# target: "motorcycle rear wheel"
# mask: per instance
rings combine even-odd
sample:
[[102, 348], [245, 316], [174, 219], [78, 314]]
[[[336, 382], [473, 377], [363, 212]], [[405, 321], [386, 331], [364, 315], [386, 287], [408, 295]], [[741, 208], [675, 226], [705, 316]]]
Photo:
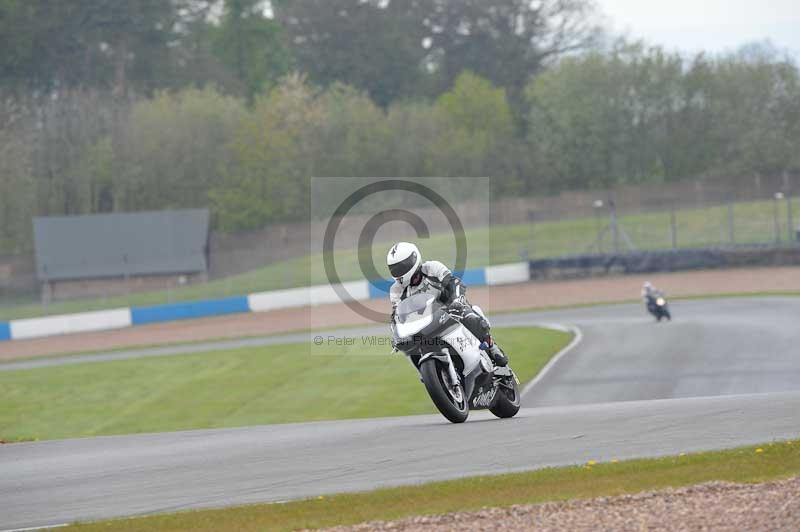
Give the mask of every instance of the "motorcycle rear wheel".
[[423, 382], [434, 404], [443, 416], [453, 423], [463, 423], [469, 415], [469, 406], [461, 383], [450, 383], [449, 373], [444, 363], [434, 358], [430, 358], [421, 364], [420, 371]]

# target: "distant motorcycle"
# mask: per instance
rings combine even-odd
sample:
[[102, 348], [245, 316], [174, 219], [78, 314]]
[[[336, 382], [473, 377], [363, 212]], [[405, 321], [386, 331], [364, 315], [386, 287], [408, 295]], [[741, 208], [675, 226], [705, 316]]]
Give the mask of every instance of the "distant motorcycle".
[[401, 301], [397, 307], [391, 323], [394, 348], [404, 353], [418, 370], [422, 381], [434, 404], [444, 417], [454, 423], [461, 423], [467, 419], [470, 409], [488, 409], [496, 416], [502, 418], [512, 417], [519, 411], [520, 405], [519, 381], [510, 367], [497, 367], [481, 347], [481, 343], [460, 321], [461, 317], [458, 312], [447, 307], [430, 294], [419, 293]]
[[660, 322], [662, 318], [665, 318], [671, 322], [671, 314], [669, 310], [667, 302], [663, 294], [657, 294], [653, 295], [647, 296], [647, 310]]

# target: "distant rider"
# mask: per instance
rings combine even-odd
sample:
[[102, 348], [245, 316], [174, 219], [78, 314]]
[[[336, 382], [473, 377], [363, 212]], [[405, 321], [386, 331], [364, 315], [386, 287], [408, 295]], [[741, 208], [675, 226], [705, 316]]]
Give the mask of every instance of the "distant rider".
[[422, 261], [421, 253], [415, 244], [404, 242], [399, 242], [391, 247], [387, 255], [388, 268], [395, 281], [390, 289], [389, 296], [392, 307], [392, 314], [401, 300], [418, 293], [427, 292], [435, 295], [439, 301], [457, 311], [463, 316], [461, 323], [486, 346], [486, 350], [496, 366], [507, 366], [508, 358], [493, 340], [490, 331], [490, 324], [479, 308], [469, 304], [464, 296], [458, 297], [459, 285], [463, 293], [464, 288], [459, 279], [440, 261]]
[[643, 285], [641, 291], [641, 296], [648, 310], [652, 311], [652, 307], [654, 307], [656, 303], [656, 299], [659, 297], [663, 297], [663, 293], [655, 287], [647, 280]]

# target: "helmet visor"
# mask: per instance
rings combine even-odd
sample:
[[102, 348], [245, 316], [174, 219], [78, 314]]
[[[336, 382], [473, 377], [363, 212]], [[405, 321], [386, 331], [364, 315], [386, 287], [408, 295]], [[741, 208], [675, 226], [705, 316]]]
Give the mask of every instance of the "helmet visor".
[[417, 253], [412, 251], [412, 254], [408, 257], [397, 263], [389, 265], [389, 269], [391, 276], [395, 278], [399, 278], [407, 274], [413, 268], [417, 261]]

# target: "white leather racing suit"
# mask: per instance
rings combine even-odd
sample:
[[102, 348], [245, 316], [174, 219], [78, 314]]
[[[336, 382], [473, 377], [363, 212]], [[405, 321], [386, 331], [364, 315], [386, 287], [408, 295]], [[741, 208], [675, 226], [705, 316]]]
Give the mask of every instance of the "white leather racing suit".
[[[406, 298], [419, 293], [429, 293], [439, 300], [443, 289], [447, 289], [445, 283], [452, 284], [452, 275], [450, 270], [442, 263], [438, 261], [425, 261], [420, 266], [422, 279], [416, 286], [410, 285], [406, 288], [396, 281], [390, 288], [389, 295], [392, 306], [392, 315], [399, 302]], [[459, 306], [462, 317], [461, 322], [473, 335], [481, 341], [483, 345], [487, 345], [488, 352], [495, 364], [505, 366], [508, 362], [507, 357], [492, 339], [490, 332], [491, 324], [478, 306], [472, 305], [463, 297], [450, 303], [451, 307]]]
[[400, 301], [418, 293], [429, 293], [438, 299], [441, 294], [442, 286], [442, 282], [447, 276], [451, 275], [451, 271], [442, 263], [438, 261], [426, 261], [419, 265], [423, 276], [421, 282], [415, 286], [410, 286], [404, 289], [401, 284], [396, 281], [390, 288], [389, 296], [393, 309], [398, 305]]
[[[410, 285], [406, 288], [396, 281], [391, 287], [389, 293], [393, 311], [400, 302], [408, 297], [421, 293], [430, 294], [441, 301], [443, 290], [447, 290], [447, 284], [451, 284], [452, 276], [451, 271], [442, 263], [438, 261], [426, 261], [419, 266], [422, 274], [422, 280], [416, 285]], [[489, 338], [490, 323], [479, 307], [471, 305], [463, 296], [460, 300], [450, 302], [451, 308], [459, 308], [462, 315], [462, 322], [480, 341]], [[448, 293], [447, 299], [455, 297]]]

